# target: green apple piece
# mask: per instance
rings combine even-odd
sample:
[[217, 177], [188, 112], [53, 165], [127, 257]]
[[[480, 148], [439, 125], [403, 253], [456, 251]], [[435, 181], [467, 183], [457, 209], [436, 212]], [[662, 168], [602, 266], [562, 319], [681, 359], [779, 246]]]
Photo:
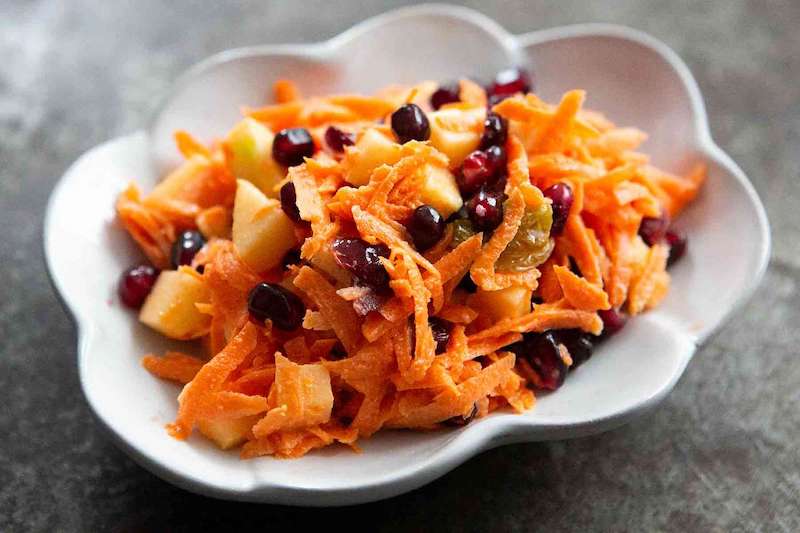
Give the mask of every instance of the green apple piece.
[[196, 338], [206, 334], [210, 325], [211, 317], [200, 312], [194, 304], [199, 303], [206, 303], [210, 302], [210, 296], [201, 276], [186, 266], [178, 270], [162, 271], [140, 311], [139, 320], [148, 326], [168, 337], [181, 340]]
[[257, 272], [263, 272], [278, 265], [286, 253], [298, 243], [293, 224], [283, 211], [278, 200], [267, 198], [263, 192], [250, 182], [245, 180], [237, 180], [237, 189], [234, 204], [233, 215], [232, 240], [242, 260]]
[[426, 204], [430, 205], [436, 209], [445, 219], [460, 209], [463, 203], [454, 175], [448, 169], [430, 164], [426, 164], [423, 170], [425, 177], [420, 189], [420, 199]]
[[531, 299], [532, 291], [523, 287], [509, 287], [509, 288], [493, 291], [485, 291], [480, 289], [468, 298], [468, 305], [496, 321], [506, 318], [516, 318], [530, 312], [531, 310]]
[[[431, 145], [446, 155], [450, 162], [450, 168], [459, 168], [467, 155], [478, 148], [480, 142], [481, 134], [469, 126], [476, 121], [483, 121], [485, 114], [482, 110], [443, 109], [428, 114], [431, 131], [430, 140]], [[452, 128], [454, 124], [462, 126], [458, 128]]]
[[275, 161], [272, 157], [272, 148], [274, 135], [270, 129], [256, 120], [249, 117], [239, 122], [230, 132], [227, 138], [227, 142], [232, 158], [231, 165], [235, 178], [250, 181], [268, 197], [277, 199], [278, 193], [274, 188], [286, 177], [286, 169]]
[[345, 153], [345, 162], [348, 170], [345, 175], [345, 180], [352, 185], [359, 186], [367, 184], [372, 171], [379, 166], [385, 164], [392, 165], [401, 159], [401, 146], [374, 129], [370, 129], [364, 132], [354, 146], [347, 147]]

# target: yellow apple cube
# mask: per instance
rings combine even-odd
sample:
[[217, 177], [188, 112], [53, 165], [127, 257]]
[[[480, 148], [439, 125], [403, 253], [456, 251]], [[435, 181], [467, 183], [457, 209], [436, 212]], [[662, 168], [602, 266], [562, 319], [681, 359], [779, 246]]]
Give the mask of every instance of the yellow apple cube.
[[482, 315], [490, 317], [493, 321], [498, 321], [504, 318], [515, 318], [523, 315], [531, 311], [531, 301], [532, 291], [523, 287], [509, 287], [509, 288], [493, 291], [484, 291], [480, 289], [468, 298], [468, 305], [481, 313]]
[[279, 201], [267, 197], [249, 181], [237, 180], [237, 189], [234, 203], [233, 216], [232, 239], [241, 259], [256, 272], [263, 272], [278, 265], [286, 253], [297, 244], [297, 239], [292, 221], [283, 212]]
[[455, 109], [451, 108], [432, 112], [428, 114], [431, 129], [430, 140], [431, 145], [446, 155], [450, 162], [450, 168], [459, 168], [466, 156], [478, 148], [481, 136], [481, 130], [479, 126], [484, 120], [485, 114], [482, 109], [470, 110]]
[[189, 267], [185, 267], [175, 271], [162, 271], [140, 311], [139, 320], [150, 327], [168, 337], [181, 340], [196, 338], [206, 334], [210, 325], [211, 317], [199, 311], [195, 304], [210, 302], [210, 296], [201, 276]]
[[426, 176], [419, 191], [422, 202], [433, 207], [446, 219], [461, 208], [463, 201], [454, 176], [448, 169], [430, 164], [428, 164], [422, 169]]
[[388, 138], [375, 129], [370, 129], [364, 132], [354, 146], [346, 148], [344, 161], [346, 169], [345, 180], [352, 185], [359, 186], [368, 183], [370, 176], [374, 169], [383, 164], [393, 165], [401, 158], [401, 146]]
[[263, 415], [254, 415], [237, 418], [222, 418], [198, 421], [197, 426], [200, 432], [215, 443], [220, 449], [227, 450], [242, 444], [247, 439], [252, 427]]
[[234, 175], [237, 179], [247, 180], [252, 183], [268, 197], [277, 198], [276, 185], [286, 177], [286, 169], [275, 161], [272, 156], [272, 150], [274, 135], [266, 126], [254, 119], [248, 117], [243, 120], [230, 131], [226, 141], [232, 157], [231, 164]]

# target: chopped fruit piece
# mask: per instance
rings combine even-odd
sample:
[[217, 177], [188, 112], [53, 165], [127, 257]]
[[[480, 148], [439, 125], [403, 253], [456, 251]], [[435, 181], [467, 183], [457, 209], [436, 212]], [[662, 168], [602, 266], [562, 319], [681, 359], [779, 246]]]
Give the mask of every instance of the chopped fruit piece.
[[665, 239], [670, 248], [667, 264], [667, 266], [670, 266], [683, 257], [686, 253], [688, 241], [685, 235], [674, 230], [668, 230], [665, 235]]
[[266, 283], [260, 283], [251, 290], [248, 297], [248, 310], [251, 316], [256, 322], [263, 324], [265, 320], [270, 319], [276, 327], [283, 330], [290, 331], [300, 327], [305, 313], [305, 306], [298, 296], [278, 285]]
[[428, 119], [420, 107], [412, 103], [401, 105], [391, 116], [391, 127], [399, 142], [403, 144], [412, 140], [421, 141], [425, 141], [429, 139], [430, 135], [430, 127]]
[[669, 223], [669, 217], [665, 215], [657, 218], [653, 217], [646, 217], [642, 219], [639, 229], [639, 234], [648, 246], [653, 246], [663, 240], [666, 234]]
[[531, 367], [538, 377], [538, 383], [533, 384], [538, 388], [552, 390], [558, 389], [563, 384], [568, 370], [568, 366], [561, 356], [560, 343], [554, 332], [549, 331], [541, 334], [525, 334], [523, 341], [512, 346], [511, 350], [516, 353], [518, 357], [525, 360]]
[[505, 145], [508, 133], [508, 125], [507, 120], [493, 112], [488, 112], [484, 122], [484, 128], [480, 140], [480, 148], [486, 149], [492, 146], [498, 146], [502, 147]]
[[152, 289], [159, 275], [159, 271], [150, 265], [138, 265], [125, 271], [121, 277], [118, 286], [118, 293], [122, 302], [127, 306], [134, 309], [138, 309], [142, 304]]
[[221, 449], [225, 450], [233, 448], [241, 444], [246, 441], [253, 425], [260, 419], [262, 415], [252, 415], [238, 418], [224, 418], [206, 419], [198, 421], [198, 428], [201, 433], [212, 441]]
[[308, 131], [304, 128], [287, 128], [279, 132], [275, 137], [272, 148], [272, 154], [274, 159], [279, 163], [287, 167], [297, 166], [303, 163], [305, 157], [313, 157], [314, 149], [314, 144], [313, 139]]
[[479, 126], [483, 119], [485, 111], [481, 109], [470, 110], [452, 109], [443, 109], [429, 114], [431, 132], [430, 137], [430, 144], [446, 155], [450, 161], [449, 165], [451, 169], [459, 168], [467, 155], [477, 149], [481, 138], [480, 130], [472, 125]]
[[226, 144], [230, 150], [230, 161], [232, 172], [236, 178], [246, 180], [252, 183], [268, 197], [277, 197], [275, 188], [279, 182], [285, 178], [286, 170], [272, 158], [272, 151], [274, 135], [266, 126], [251, 118], [245, 118], [230, 132], [226, 140]]
[[334, 151], [339, 153], [343, 152], [345, 146], [350, 146], [354, 144], [354, 134], [345, 132], [340, 129], [330, 125], [325, 132], [325, 141], [329, 148]]
[[601, 310], [597, 311], [603, 323], [603, 327], [602, 338], [606, 338], [615, 334], [623, 328], [627, 321], [627, 316], [621, 312], [612, 308], [607, 310]]
[[346, 168], [345, 179], [348, 183], [358, 186], [366, 184], [369, 180], [370, 176], [374, 169], [383, 164], [394, 165], [401, 157], [401, 146], [374, 129], [368, 129], [354, 145], [345, 149], [345, 164]]
[[495, 291], [486, 291], [479, 289], [469, 297], [468, 304], [473, 308], [477, 310], [483, 315], [490, 317], [495, 322], [505, 318], [515, 318], [523, 315], [531, 311], [531, 299], [532, 291], [524, 287], [515, 286]]
[[435, 208], [440, 214], [445, 219], [460, 209], [463, 204], [463, 200], [459, 192], [454, 175], [448, 169], [428, 164], [422, 170], [425, 174], [425, 179], [422, 184], [419, 191], [419, 197], [422, 202]]
[[268, 198], [249, 182], [239, 179], [234, 205], [232, 239], [242, 260], [257, 272], [262, 272], [279, 265], [286, 252], [295, 247], [297, 242], [293, 224], [283, 211], [279, 201]]
[[194, 304], [209, 302], [210, 296], [201, 276], [190, 269], [185, 267], [179, 270], [162, 271], [142, 307], [139, 316], [139, 320], [150, 327], [171, 338], [183, 340], [199, 337], [207, 333], [211, 319], [209, 315], [201, 313]]
[[326, 244], [323, 248], [318, 251], [309, 259], [309, 263], [315, 268], [335, 282], [336, 287], [340, 288], [352, 285], [352, 277], [351, 273], [340, 266], [334, 257], [333, 253], [329, 244]]
[[444, 233], [445, 225], [444, 219], [436, 209], [428, 205], [423, 205], [416, 208], [412, 214], [411, 218], [407, 224], [407, 228], [416, 248], [421, 251], [425, 251], [437, 243], [442, 237]]
[[499, 72], [487, 92], [493, 96], [501, 96], [512, 95], [518, 93], [527, 93], [531, 91], [532, 85], [530, 74], [525, 70], [521, 68], [510, 68]]
[[536, 209], [526, 208], [517, 233], [498, 259], [496, 265], [498, 270], [506, 272], [520, 272], [527, 271], [545, 262], [551, 254], [555, 245], [554, 241], [551, 237], [551, 207], [546, 203], [542, 203]]
[[435, 353], [438, 354], [445, 352], [448, 344], [453, 324], [443, 319], [436, 317], [429, 318], [429, 324], [432, 330], [433, 337], [436, 347]]
[[301, 223], [302, 221], [296, 202], [296, 192], [294, 183], [288, 181], [280, 188], [280, 200], [282, 209], [289, 219], [296, 223]]

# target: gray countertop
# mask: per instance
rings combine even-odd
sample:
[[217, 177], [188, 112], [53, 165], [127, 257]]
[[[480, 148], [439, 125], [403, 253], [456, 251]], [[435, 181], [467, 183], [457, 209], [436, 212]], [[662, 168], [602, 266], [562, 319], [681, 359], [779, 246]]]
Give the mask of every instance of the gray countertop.
[[309, 521], [392, 530], [414, 530], [795, 531], [800, 530], [800, 309], [797, 286], [800, 281], [800, 30], [800, 2], [789, 0], [666, 2], [660, 0], [600, 2], [470, 2], [514, 32], [587, 21], [615, 22], [639, 28], [665, 41], [687, 61], [705, 96], [714, 137], [748, 173], [767, 207], [774, 236], [773, 256], [766, 278], [755, 298], [699, 351], [673, 393], [653, 414], [605, 434], [571, 441], [508, 446], [481, 454], [430, 485], [397, 498], [360, 507], [324, 510], [238, 504], [199, 497], [177, 489], [146, 472], [117, 450], [90, 413], [77, 382], [75, 331], [48, 284], [41, 253], [42, 214], [54, 182], [79, 154], [99, 142], [141, 127], [157, 98], [188, 65], [218, 50], [257, 43], [311, 41], [326, 38], [399, 2], [245, 2], [223, 6], [216, 2], [1, 0], [0, 9], [0, 377], [0, 531], [188, 531], [202, 528], [294, 530]]

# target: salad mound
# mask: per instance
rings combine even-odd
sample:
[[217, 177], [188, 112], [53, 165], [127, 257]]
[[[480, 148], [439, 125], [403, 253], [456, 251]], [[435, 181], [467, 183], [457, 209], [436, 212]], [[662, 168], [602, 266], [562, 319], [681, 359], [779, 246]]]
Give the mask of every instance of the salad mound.
[[536, 391], [555, 390], [592, 352], [594, 345], [623, 328], [627, 319], [659, 304], [669, 290], [668, 266], [686, 251], [686, 238], [669, 224], [696, 195], [706, 175], [702, 166], [682, 177], [657, 169], [637, 148], [647, 136], [635, 128], [617, 127], [601, 114], [583, 109], [585, 92], [572, 89], [553, 105], [535, 96], [527, 72], [511, 68], [485, 87], [467, 79], [451, 85], [426, 81], [412, 87], [391, 86], [372, 95], [302, 96], [294, 83], [283, 79], [274, 85], [274, 104], [244, 111], [244, 117], [224, 138], [205, 144], [180, 130], [174, 137], [185, 160], [146, 195], [132, 183], [116, 201], [119, 219], [149, 261], [124, 272], [118, 288], [122, 302], [139, 310], [139, 321], [170, 338], [202, 341], [204, 356], [175, 352], [145, 355], [142, 364], [153, 375], [182, 384], [175, 421], [167, 426], [170, 436], [185, 440], [196, 430], [224, 450], [241, 446], [242, 458], [269, 455], [292, 458], [339, 441], [357, 450], [357, 441], [385, 428], [427, 429], [465, 425], [496, 410], [522, 412], [534, 406]]

